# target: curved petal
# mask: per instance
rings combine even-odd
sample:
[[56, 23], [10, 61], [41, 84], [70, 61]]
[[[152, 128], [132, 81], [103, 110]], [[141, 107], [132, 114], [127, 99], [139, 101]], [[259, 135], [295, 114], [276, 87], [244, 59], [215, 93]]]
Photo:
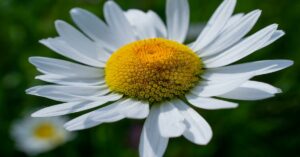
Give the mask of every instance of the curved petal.
[[280, 93], [281, 93], [281, 90], [268, 84], [260, 82], [254, 81], [248, 81], [244, 83], [239, 87], [229, 92], [218, 96], [219, 97], [230, 99], [243, 100], [260, 100], [269, 98], [274, 96], [275, 94]]
[[161, 136], [158, 126], [158, 117], [160, 113], [159, 107], [154, 105], [152, 107], [149, 115], [145, 122], [140, 139], [139, 150], [140, 157], [162, 157], [164, 153], [166, 150], [168, 144], [169, 138], [164, 138], [166, 137]]
[[206, 70], [206, 71], [201, 77], [208, 80], [226, 80], [235, 78], [240, 76], [247, 75], [252, 73], [255, 75], [261, 75], [275, 72], [286, 68], [292, 65], [294, 61], [286, 60], [266, 60], [262, 61], [259, 61], [246, 63], [233, 65], [224, 67], [214, 68]]
[[230, 28], [231, 27], [237, 24], [240, 20], [241, 19], [244, 17], [244, 13], [239, 13], [237, 14], [236, 14], [230, 17], [230, 18], [223, 29], [223, 31]]
[[213, 57], [209, 59], [203, 60], [207, 68], [213, 68], [227, 65], [237, 61], [247, 56], [261, 48], [271, 37], [272, 35], [276, 30], [278, 26], [279, 25], [273, 24], [250, 36], [243, 40], [239, 43], [219, 55]]
[[[121, 115], [125, 118], [139, 119], [143, 119], [147, 117], [149, 113], [149, 107], [148, 103], [137, 100], [130, 99], [128, 98], [124, 98], [115, 103], [116, 105], [117, 103], [117, 107], [115, 108], [119, 109], [115, 111], [116, 114], [120, 114]], [[103, 115], [98, 113], [99, 112], [95, 111], [89, 114], [93, 115], [92, 116], [92, 119], [97, 121], [101, 121], [103, 119]], [[101, 112], [101, 109], [100, 110]]]
[[261, 14], [261, 10], [255, 10], [244, 16], [233, 24], [220, 33], [219, 37], [217, 37], [215, 41], [207, 47], [202, 50], [200, 50], [198, 54], [202, 57], [204, 57], [220, 53], [222, 51], [223, 51], [239, 41], [253, 28], [258, 19]]
[[[67, 130], [72, 131], [80, 130], [90, 128], [99, 125], [103, 123], [115, 122], [125, 118], [125, 117], [117, 112], [121, 109], [118, 108], [119, 106], [120, 101], [118, 101], [114, 103], [104, 107], [92, 112], [85, 114], [70, 121], [65, 124], [64, 126]], [[98, 116], [97, 117], [97, 118], [94, 117]]]
[[43, 86], [36, 86], [26, 90], [26, 94], [34, 95], [47, 98], [58, 101], [67, 102], [75, 101], [90, 100], [95, 100], [97, 96], [101, 96], [106, 94], [111, 91], [106, 87], [108, 86], [69, 86], [49, 85], [45, 85]]
[[72, 26], [64, 21], [58, 20], [55, 23], [56, 29], [62, 40], [69, 44], [68, 45], [90, 58], [96, 60], [96, 61], [105, 63], [108, 59], [110, 56], [104, 49], [100, 47], [95, 43], [89, 39], [84, 35]]
[[232, 80], [220, 81], [201, 81], [201, 83], [190, 91], [195, 95], [203, 97], [211, 97], [219, 95], [224, 94], [237, 88], [242, 84], [251, 78], [253, 76], [247, 76], [247, 75], [242, 77], [231, 79]]
[[103, 77], [99, 77], [99, 78], [96, 77], [92, 78], [94, 77], [87, 78], [89, 77], [75, 77], [63, 76], [57, 75], [47, 74], [45, 75], [40, 75], [35, 77], [35, 79], [38, 79], [43, 81], [60, 85], [71, 86], [93, 86], [104, 85], [105, 83], [105, 81]]
[[86, 110], [100, 106], [108, 102], [115, 101], [116, 101], [122, 98], [122, 95], [116, 94], [108, 94], [108, 95], [97, 97], [97, 101], [82, 101], [63, 103], [64, 104], [55, 105], [45, 108], [42, 109], [33, 113], [31, 116], [34, 117], [46, 117], [59, 116], [74, 113]]
[[92, 66], [101, 68], [105, 67], [105, 64], [103, 62], [95, 60], [95, 59], [73, 48], [60, 37], [55, 37], [57, 38], [51, 38], [40, 40], [40, 44], [41, 43], [59, 54], [74, 60], [81, 63]]
[[216, 99], [212, 98], [208, 98], [200, 97], [190, 93], [191, 94], [186, 94], [186, 98], [189, 103], [196, 107], [209, 110], [223, 109], [234, 108], [238, 107], [238, 105], [239, 104], [226, 101]]
[[187, 128], [183, 134], [185, 138], [192, 142], [196, 144], [202, 145], [206, 145], [211, 140], [212, 136], [212, 130], [208, 123], [206, 122], [204, 118], [200, 116], [197, 112], [183, 102], [179, 100], [178, 101], [178, 102], [174, 104], [178, 109], [181, 113], [185, 119], [185, 122], [187, 126]]
[[194, 44], [191, 47], [194, 52], [196, 52], [202, 49], [212, 42], [219, 34], [223, 29], [226, 24], [230, 18], [234, 10], [236, 4], [236, 0], [225, 0], [218, 8], [213, 15], [209, 21], [207, 25], [198, 37]]
[[146, 102], [135, 100], [130, 99], [126, 100], [121, 103], [120, 102], [119, 108], [121, 108], [122, 109], [118, 112], [123, 115], [127, 118], [136, 119], [143, 119], [147, 117], [149, 113], [149, 104]]
[[105, 123], [113, 122], [118, 121], [125, 118], [131, 118], [140, 119], [144, 118], [148, 115], [149, 111], [149, 105], [143, 102], [134, 100], [132, 99], [125, 99], [125, 98], [99, 109], [86, 114], [74, 119], [69, 122], [65, 124], [66, 129], [71, 130], [79, 130], [88, 128]]
[[36, 79], [39, 79], [48, 82], [63, 85], [99, 85], [104, 83], [104, 69], [100, 68], [97, 68], [86, 66], [79, 64], [57, 59], [44, 57], [29, 57], [29, 62], [33, 64], [38, 70], [39, 71], [45, 75], [43, 75], [37, 76]]
[[126, 16], [131, 25], [134, 29], [136, 37], [141, 40], [144, 39], [150, 38], [163, 37], [165, 38], [167, 33], [166, 30], [166, 28], [163, 22], [160, 18], [155, 12], [151, 11], [149, 11], [146, 13], [140, 10], [136, 9], [131, 9], [126, 12], [125, 11], [125, 16]]
[[71, 10], [71, 16], [73, 20], [80, 29], [88, 36], [99, 45], [100, 45], [112, 51], [112, 52], [119, 48], [121, 45], [122, 47], [122, 41], [118, 38], [117, 37], [104, 22], [92, 13], [86, 10], [79, 8], [75, 8]]
[[150, 10], [150, 11], [147, 12], [147, 14], [149, 18], [150, 21], [152, 21], [156, 30], [156, 35], [159, 37], [166, 38], [167, 36], [167, 30], [165, 25], [161, 18], [154, 12]]
[[131, 9], [124, 13], [130, 23], [134, 29], [136, 35], [138, 39], [143, 40], [141, 39], [153, 38], [157, 37], [155, 27], [153, 21], [151, 21], [151, 20], [146, 13], [137, 9]]
[[172, 40], [174, 40], [180, 43], [183, 43], [186, 37], [188, 31], [189, 25], [189, 20], [190, 16], [189, 5], [187, 0], [167, 0], [166, 12], [167, 20], [167, 24], [168, 38]]
[[137, 39], [135, 39], [133, 30], [129, 22], [125, 16], [124, 13], [120, 7], [113, 1], [107, 1], [104, 5], [104, 15], [109, 27], [118, 37], [122, 42], [123, 45], [134, 41]]
[[49, 74], [63, 76], [68, 76], [73, 77], [71, 76], [78, 77], [78, 76], [85, 77], [103, 77], [104, 75], [104, 69], [100, 68], [96, 68], [78, 64], [63, 60], [51, 58], [43, 57], [29, 57], [29, 62], [35, 66], [41, 72], [45, 74]]
[[280, 38], [285, 35], [285, 32], [281, 30], [276, 30], [271, 37], [261, 48], [263, 48], [271, 44]]
[[173, 102], [167, 102], [165, 103], [160, 105], [160, 113], [158, 117], [158, 122], [159, 130], [162, 136], [165, 137], [169, 138], [172, 137], [178, 137], [182, 135], [185, 130], [184, 118], [180, 113], [176, 107], [171, 103]]

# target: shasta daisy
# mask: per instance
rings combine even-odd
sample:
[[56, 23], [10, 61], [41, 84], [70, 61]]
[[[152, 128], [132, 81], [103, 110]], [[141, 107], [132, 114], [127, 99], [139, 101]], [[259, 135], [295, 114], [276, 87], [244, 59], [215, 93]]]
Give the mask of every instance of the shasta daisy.
[[182, 136], [196, 144], [205, 145], [211, 140], [212, 132], [210, 125], [191, 107], [196, 107], [209, 110], [218, 109], [235, 108], [239, 105], [233, 102], [225, 101], [217, 98], [224, 98], [238, 100], [257, 100], [269, 98], [282, 91], [277, 88], [265, 83], [251, 80], [253, 77], [278, 71], [291, 66], [294, 62], [287, 60], [267, 60], [231, 65], [237, 61], [269, 45], [284, 35], [283, 31], [278, 29], [278, 24], [272, 24], [251, 35], [246, 36], [253, 27], [262, 13], [259, 9], [246, 14], [241, 13], [233, 15], [236, 0], [225, 0], [217, 9], [195, 41], [188, 44], [184, 44], [189, 25], [189, 6], [187, 0], [167, 0], [166, 15], [166, 26], [155, 12], [151, 11], [145, 12], [135, 9], [124, 11], [113, 1], [107, 1], [104, 6], [104, 12], [105, 22], [86, 10], [76, 8], [71, 10], [71, 16], [78, 29], [58, 19], [55, 24], [59, 36], [42, 40], [40, 42], [59, 54], [75, 61], [73, 62], [43, 57], [30, 57], [30, 61], [42, 74], [36, 78], [54, 84], [34, 87], [27, 90], [28, 94], [44, 97], [62, 102], [61, 104], [48, 107], [32, 114], [35, 117], [43, 117], [58, 116], [82, 111], [98, 107], [96, 110], [85, 114], [66, 123], [65, 126], [69, 131], [85, 129], [105, 123], [114, 122], [125, 118], [140, 119], [146, 119], [141, 136], [139, 151], [141, 157], [156, 157], [163, 156], [170, 138]]

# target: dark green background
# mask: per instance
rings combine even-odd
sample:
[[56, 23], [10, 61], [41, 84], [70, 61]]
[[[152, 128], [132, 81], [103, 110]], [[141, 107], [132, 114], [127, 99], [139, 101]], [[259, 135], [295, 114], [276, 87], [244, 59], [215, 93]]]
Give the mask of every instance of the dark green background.
[[[300, 125], [299, 121], [300, 109], [299, 105], [300, 95], [299, 82], [300, 40], [300, 1], [294, 0], [238, 0], [236, 12], [248, 12], [257, 8], [262, 9], [263, 13], [253, 32], [272, 23], [278, 23], [282, 29], [288, 34], [272, 45], [256, 52], [242, 61], [250, 61], [268, 59], [290, 59], [295, 61], [295, 66], [280, 72], [256, 78], [258, 80], [267, 82], [283, 89], [283, 93], [274, 98], [262, 101], [250, 102], [241, 101], [239, 109], [211, 111], [198, 110], [212, 126], [214, 133], [212, 141], [206, 146], [195, 145], [182, 138], [171, 139], [165, 157], [242, 157], [295, 157], [299, 156], [300, 142]], [[14, 141], [10, 138], [9, 131], [13, 121], [22, 117], [32, 110], [56, 103], [49, 100], [33, 96], [25, 95], [24, 89], [43, 83], [33, 79], [37, 72], [33, 66], [28, 63], [28, 57], [35, 56], [61, 57], [38, 43], [39, 39], [56, 36], [55, 28], [53, 24], [56, 19], [61, 19], [71, 22], [69, 15], [69, 10], [74, 7], [81, 7], [89, 10], [102, 17], [102, 8], [104, 1], [88, 0], [0, 0], [0, 49], [1, 53], [0, 64], [0, 156], [9, 157], [26, 156], [21, 152], [15, 150]], [[81, 157], [85, 156], [94, 157], [134, 157], [138, 156], [136, 141], [131, 134], [138, 131], [143, 122], [134, 120], [123, 120], [116, 123], [103, 125], [77, 133], [77, 138], [54, 150], [40, 155], [42, 157]], [[191, 8], [191, 22], [203, 22], [207, 20], [222, 0], [190, 0]], [[157, 12], [164, 18], [165, 0], [117, 0], [123, 9], [134, 8], [145, 10], [151, 9]]]

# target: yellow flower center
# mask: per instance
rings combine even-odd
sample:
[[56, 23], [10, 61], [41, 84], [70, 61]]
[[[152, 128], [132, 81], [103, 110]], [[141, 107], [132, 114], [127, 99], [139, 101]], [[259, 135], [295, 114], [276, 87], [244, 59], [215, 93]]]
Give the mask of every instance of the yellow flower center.
[[105, 74], [105, 79], [108, 86], [112, 91], [121, 93], [127, 96], [151, 102], [159, 102], [164, 100], [182, 96], [198, 82], [200, 78], [199, 76], [202, 71], [202, 63], [200, 58], [188, 47], [174, 41], [158, 38], [142, 40], [131, 43], [122, 47], [112, 54], [106, 65]]
[[33, 133], [36, 138], [41, 139], [48, 139], [52, 138], [56, 136], [56, 131], [54, 126], [50, 123], [41, 123], [43, 124], [39, 124], [38, 127], [37, 125]]

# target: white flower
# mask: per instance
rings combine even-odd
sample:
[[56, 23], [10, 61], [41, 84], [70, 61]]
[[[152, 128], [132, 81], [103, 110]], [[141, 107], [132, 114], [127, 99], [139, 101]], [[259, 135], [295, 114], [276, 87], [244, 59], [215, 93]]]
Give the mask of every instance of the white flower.
[[33, 114], [34, 117], [44, 117], [64, 115], [99, 107], [101, 108], [70, 121], [64, 125], [69, 130], [80, 130], [96, 126], [103, 123], [114, 122], [125, 118], [140, 119], [146, 118], [140, 141], [140, 156], [145, 157], [163, 156], [167, 146], [169, 138], [183, 136], [194, 144], [205, 145], [210, 141], [212, 134], [210, 126], [191, 106], [211, 110], [215, 109], [236, 108], [239, 104], [217, 99], [224, 98], [239, 100], [257, 100], [270, 98], [281, 91], [277, 88], [265, 83], [249, 80], [256, 76], [270, 73], [281, 70], [293, 64], [290, 60], [267, 60], [234, 65], [229, 65], [272, 43], [285, 34], [279, 30], [277, 24], [270, 25], [251, 35], [245, 37], [253, 27], [261, 13], [260, 9], [249, 13], [232, 15], [236, 4], [236, 0], [225, 0], [216, 11], [196, 40], [192, 44], [183, 45], [189, 26], [189, 8], [187, 0], [167, 0], [167, 27], [154, 11], [144, 12], [134, 8], [124, 12], [114, 1], [107, 1], [104, 6], [105, 23], [90, 12], [77, 8], [71, 10], [71, 15], [79, 30], [60, 20], [55, 23], [59, 37], [41, 40], [41, 43], [60, 54], [80, 63], [74, 63], [67, 61], [42, 57], [33, 57], [29, 59], [43, 75], [36, 78], [56, 85], [39, 86], [28, 89], [27, 93], [63, 102], [63, 103], [43, 109]]
[[67, 131], [63, 126], [63, 125], [67, 120], [63, 118], [57, 117], [53, 117], [51, 118], [27, 118], [17, 121], [12, 127], [11, 132], [12, 136], [15, 141], [18, 148], [29, 155], [36, 155], [40, 153], [48, 151], [66, 142], [72, 138], [73, 134]]

